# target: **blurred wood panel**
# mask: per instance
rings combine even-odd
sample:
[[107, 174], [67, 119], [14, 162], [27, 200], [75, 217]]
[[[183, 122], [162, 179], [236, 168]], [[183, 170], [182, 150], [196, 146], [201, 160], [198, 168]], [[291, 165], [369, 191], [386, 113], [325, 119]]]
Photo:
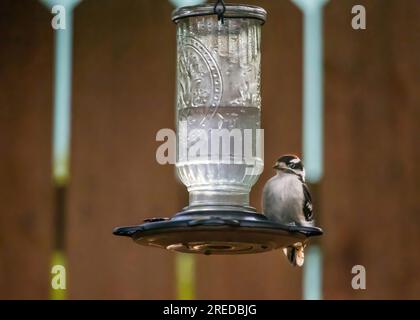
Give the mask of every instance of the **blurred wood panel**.
[[172, 7], [165, 1], [108, 1], [85, 1], [76, 9], [75, 24], [74, 75], [74, 97], [72, 179], [69, 194], [68, 245], [71, 298], [127, 299], [164, 299], [175, 298], [174, 273], [174, 255], [168, 252], [140, 247], [128, 239], [112, 236], [112, 229], [117, 226], [138, 224], [148, 217], [171, 216], [181, 208], [180, 195], [183, 191], [175, 179], [174, 167], [170, 166], [159, 166], [155, 159], [156, 150], [161, 143], [155, 141], [156, 133], [162, 128], [174, 128], [175, 40], [175, 30], [170, 19]]
[[[419, 298], [420, 282], [417, 276], [420, 269], [420, 261], [417, 247], [420, 240], [420, 221], [418, 200], [419, 188], [419, 139], [420, 69], [419, 55], [420, 45], [420, 5], [416, 0], [394, 1], [357, 1], [367, 8], [367, 31], [356, 31], [351, 28], [351, 11], [354, 1], [331, 1], [326, 10], [326, 172], [322, 202], [324, 207], [323, 218], [326, 234], [323, 239], [325, 250], [325, 298], [354, 299], [374, 298], [379, 299]], [[365, 265], [367, 272], [367, 291], [354, 291], [351, 286], [351, 268], [358, 264]]]
[[44, 299], [48, 297], [49, 287], [49, 268], [52, 246], [52, 211], [53, 199], [50, 169], [52, 91], [53, 39], [49, 13], [38, 1], [17, 1], [8, 0], [0, 2], [0, 159], [0, 299]]

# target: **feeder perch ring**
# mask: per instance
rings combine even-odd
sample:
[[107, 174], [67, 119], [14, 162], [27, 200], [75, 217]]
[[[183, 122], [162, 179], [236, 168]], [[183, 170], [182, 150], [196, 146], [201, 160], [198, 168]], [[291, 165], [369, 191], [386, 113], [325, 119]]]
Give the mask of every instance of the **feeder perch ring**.
[[137, 244], [165, 249], [171, 251], [186, 253], [210, 255], [228, 255], [262, 253], [291, 246], [300, 242], [306, 243], [311, 237], [323, 235], [323, 231], [316, 227], [305, 227], [279, 224], [268, 220], [264, 215], [255, 213], [245, 213], [241, 211], [219, 212], [212, 210], [206, 211], [192, 211], [178, 214], [173, 219], [162, 218], [148, 219], [143, 225], [116, 228], [113, 233], [118, 236], [131, 237]]

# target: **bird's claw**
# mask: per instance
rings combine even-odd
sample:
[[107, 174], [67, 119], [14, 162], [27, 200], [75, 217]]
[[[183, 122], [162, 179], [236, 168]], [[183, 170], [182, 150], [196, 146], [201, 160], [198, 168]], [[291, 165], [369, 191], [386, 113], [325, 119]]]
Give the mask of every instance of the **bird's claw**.
[[298, 243], [293, 246], [289, 247], [283, 249], [283, 251], [286, 256], [291, 264], [296, 267], [296, 266], [301, 267], [304, 265], [304, 258], [305, 260], [304, 253], [305, 245], [301, 243]]
[[298, 267], [302, 267], [304, 264], [304, 258], [305, 260], [304, 253], [304, 247], [300, 247], [296, 249], [295, 258], [295, 262]]

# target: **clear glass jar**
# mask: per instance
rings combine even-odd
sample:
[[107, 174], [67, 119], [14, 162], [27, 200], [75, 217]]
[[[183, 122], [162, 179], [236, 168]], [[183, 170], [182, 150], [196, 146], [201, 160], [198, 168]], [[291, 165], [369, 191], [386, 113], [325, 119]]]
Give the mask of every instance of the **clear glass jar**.
[[257, 181], [263, 169], [262, 142], [260, 115], [261, 109], [261, 53], [260, 49], [261, 33], [261, 26], [265, 21], [266, 11], [256, 6], [226, 5], [225, 19], [223, 24], [213, 13], [213, 4], [177, 9], [172, 16], [177, 25], [177, 98], [176, 103], [177, 125], [177, 173], [182, 182], [186, 185], [190, 194], [190, 207], [205, 206], [235, 206], [248, 207], [251, 188]]

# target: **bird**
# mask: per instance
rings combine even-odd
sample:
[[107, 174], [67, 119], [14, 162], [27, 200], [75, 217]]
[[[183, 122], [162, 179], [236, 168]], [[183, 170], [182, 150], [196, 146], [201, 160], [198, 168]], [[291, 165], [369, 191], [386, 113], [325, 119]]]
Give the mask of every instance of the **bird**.
[[[276, 171], [276, 175], [266, 182], [264, 187], [262, 200], [263, 214], [271, 221], [285, 225], [302, 227], [312, 227], [314, 224], [312, 199], [308, 188], [305, 182], [305, 170], [302, 162], [300, 158], [294, 155], [286, 155], [279, 158], [273, 167]], [[299, 242], [282, 250], [292, 265], [302, 267], [304, 263], [304, 250], [307, 244]]]

